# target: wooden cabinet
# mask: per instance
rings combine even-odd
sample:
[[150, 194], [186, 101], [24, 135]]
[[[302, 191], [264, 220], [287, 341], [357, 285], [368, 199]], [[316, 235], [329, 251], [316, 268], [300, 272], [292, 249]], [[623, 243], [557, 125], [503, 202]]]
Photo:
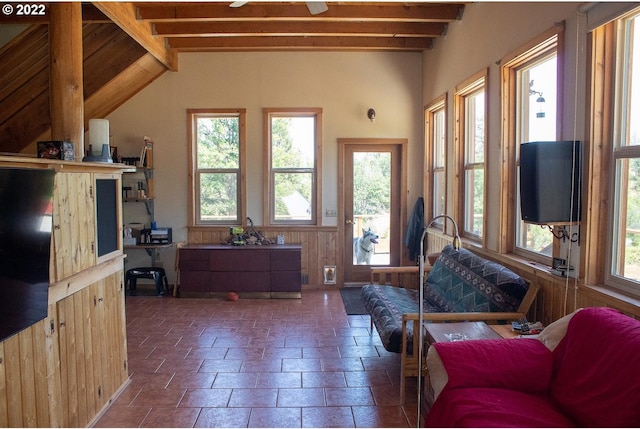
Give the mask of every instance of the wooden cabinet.
[[102, 409], [128, 378], [126, 342], [121, 341], [126, 333], [122, 273], [117, 272], [81, 290], [57, 303], [57, 326], [59, 342], [61, 389], [65, 394], [60, 397], [62, 427], [75, 427], [86, 426]]
[[253, 246], [198, 245], [187, 245], [180, 248], [179, 260], [180, 278], [180, 294], [185, 295], [221, 294], [233, 291], [245, 296], [281, 298], [301, 298], [301, 245]]
[[72, 172], [55, 174], [54, 192], [53, 228], [52, 235], [54, 253], [53, 257], [55, 273], [54, 277], [57, 282], [94, 265], [96, 261], [95, 247], [96, 239], [96, 233], [92, 174], [87, 172]]
[[60, 172], [55, 175], [54, 188], [54, 202], [52, 234], [53, 248], [53, 280], [59, 281], [83, 271], [97, 264], [122, 254], [122, 239], [121, 196], [119, 191], [121, 182], [120, 173]]
[[[128, 378], [123, 273], [120, 178], [122, 166], [115, 165], [0, 156], [0, 166], [55, 170], [47, 315], [39, 321], [0, 342], [0, 427], [90, 427], [94, 420], [124, 386]], [[104, 193], [113, 199], [105, 205], [96, 204], [96, 180], [106, 180], [109, 191]], [[100, 230], [106, 225], [113, 229], [109, 231]], [[105, 216], [108, 207], [112, 212]], [[96, 206], [102, 214], [98, 216]]]

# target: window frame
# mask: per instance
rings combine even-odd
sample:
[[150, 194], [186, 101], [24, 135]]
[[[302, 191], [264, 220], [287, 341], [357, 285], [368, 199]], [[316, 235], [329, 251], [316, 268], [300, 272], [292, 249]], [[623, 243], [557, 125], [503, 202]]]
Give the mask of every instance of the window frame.
[[[559, 139], [562, 131], [563, 117], [563, 111], [561, 103], [563, 91], [564, 61], [564, 22], [559, 22], [523, 46], [501, 59], [502, 125], [502, 159], [501, 180], [504, 185], [500, 194], [500, 238], [499, 245], [500, 253], [509, 253], [551, 266], [552, 257], [516, 246], [517, 215], [520, 202], [517, 186], [518, 181], [519, 151], [518, 143], [520, 136], [519, 131], [520, 121], [518, 117], [518, 74], [524, 68], [537, 62], [555, 52], [557, 72], [556, 91], [558, 95], [556, 107], [556, 135]], [[558, 255], [560, 246], [557, 238], [552, 237], [553, 246], [552, 255]]]
[[[613, 238], [619, 229], [626, 229], [626, 214], [622, 220], [616, 213], [616, 203], [620, 197], [617, 188], [618, 180], [621, 179], [617, 166], [618, 161], [626, 162], [632, 159], [640, 159], [640, 145], [625, 145], [627, 129], [621, 132], [621, 128], [628, 119], [629, 111], [629, 102], [626, 77], [628, 68], [624, 39], [624, 21], [634, 17], [640, 21], [640, 8], [635, 9], [596, 29], [590, 34], [591, 54], [591, 110], [590, 114], [592, 147], [602, 147], [602, 151], [594, 151], [594, 156], [590, 163], [604, 166], [600, 189], [607, 190], [598, 195], [596, 190], [590, 190], [589, 201], [589, 208], [597, 207], [594, 203], [603, 198], [608, 200], [607, 209], [600, 210], [601, 205], [595, 210], [593, 226], [589, 231], [590, 239], [585, 254], [586, 261], [594, 261], [602, 269], [598, 271], [586, 264], [585, 281], [594, 284], [602, 283], [615, 290], [640, 299], [640, 281], [614, 273], [614, 264], [622, 262], [614, 260], [615, 246], [619, 250], [623, 245]], [[595, 229], [597, 227], [604, 228], [605, 237]], [[611, 89], [607, 92], [601, 89], [601, 85]], [[590, 243], [593, 235], [595, 243]], [[621, 213], [627, 213], [625, 208]]]
[[[455, 151], [454, 158], [456, 162], [454, 175], [457, 181], [455, 201], [457, 202], [454, 212], [454, 216], [459, 226], [460, 235], [483, 246], [486, 235], [487, 223], [486, 208], [488, 159], [487, 154], [488, 130], [489, 119], [488, 112], [488, 69], [483, 69], [455, 87], [454, 102], [454, 121], [456, 125], [454, 131]], [[467, 134], [468, 125], [467, 120], [467, 102], [469, 97], [477, 95], [480, 91], [484, 94], [483, 161], [470, 163], [468, 155]], [[482, 209], [483, 215], [482, 230], [480, 234], [470, 231], [466, 227], [468, 205], [467, 182], [467, 172], [482, 170], [484, 175]]]
[[[448, 132], [447, 111], [447, 94], [445, 93], [435, 99], [425, 107], [424, 113], [425, 125], [424, 165], [427, 167], [424, 169], [423, 188], [425, 191], [425, 216], [428, 220], [446, 212], [447, 202], [447, 156], [446, 145]], [[436, 177], [439, 173], [443, 176], [443, 194], [444, 200], [443, 205], [444, 209], [442, 213], [437, 212], [438, 207], [435, 201], [436, 197], [436, 190], [437, 182]], [[439, 121], [435, 118], [440, 114], [444, 115], [441, 126], [442, 130], [441, 143], [440, 149], [436, 140], [437, 125]], [[437, 151], [442, 150], [443, 166], [437, 165]], [[440, 219], [434, 221], [434, 225], [442, 227], [443, 221]]]
[[[322, 108], [263, 108], [264, 176], [263, 201], [263, 213], [265, 225], [318, 225], [322, 218], [321, 180], [322, 152]], [[313, 117], [315, 121], [314, 165], [312, 175], [311, 219], [275, 220], [275, 175], [278, 171], [285, 172], [293, 172], [310, 169], [302, 168], [273, 169], [272, 165], [271, 122], [272, 117]]]
[[[201, 109], [187, 109], [187, 113], [189, 152], [189, 169], [190, 173], [189, 190], [189, 218], [190, 226], [216, 226], [233, 224], [242, 225], [247, 216], [246, 195], [246, 109], [240, 108], [225, 109], [221, 108], [205, 108]], [[197, 146], [197, 119], [209, 117], [237, 117], [239, 121], [239, 163], [238, 168], [232, 169], [199, 169], [197, 159], [198, 155]], [[203, 171], [212, 172], [234, 172], [237, 176], [237, 195], [236, 199], [237, 217], [234, 221], [224, 220], [203, 221], [200, 217], [198, 205], [200, 201], [200, 176]]]

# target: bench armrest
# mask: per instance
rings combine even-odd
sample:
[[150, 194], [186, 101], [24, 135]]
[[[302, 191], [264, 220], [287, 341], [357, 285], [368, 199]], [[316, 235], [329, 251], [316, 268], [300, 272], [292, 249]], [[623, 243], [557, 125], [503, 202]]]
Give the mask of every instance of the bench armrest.
[[[520, 312], [473, 312], [451, 313], [424, 313], [423, 320], [429, 322], [451, 322], [474, 321], [483, 321], [489, 324], [497, 324], [498, 321], [511, 320], [517, 320], [525, 317], [526, 315]], [[403, 324], [410, 320], [413, 321], [419, 321], [419, 313], [404, 313], [402, 319]]]
[[[378, 284], [417, 289], [419, 281], [419, 266], [401, 266], [399, 267], [371, 267], [371, 284]], [[427, 273], [431, 270], [431, 266], [425, 265], [424, 272]]]

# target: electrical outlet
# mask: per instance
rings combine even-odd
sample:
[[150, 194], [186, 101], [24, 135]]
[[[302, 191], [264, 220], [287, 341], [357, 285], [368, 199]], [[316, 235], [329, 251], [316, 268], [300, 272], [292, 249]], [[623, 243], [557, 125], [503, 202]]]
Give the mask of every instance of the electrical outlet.
[[328, 217], [337, 217], [337, 209], [333, 208], [332, 209], [328, 208], [326, 209], [325, 210], [325, 216]]

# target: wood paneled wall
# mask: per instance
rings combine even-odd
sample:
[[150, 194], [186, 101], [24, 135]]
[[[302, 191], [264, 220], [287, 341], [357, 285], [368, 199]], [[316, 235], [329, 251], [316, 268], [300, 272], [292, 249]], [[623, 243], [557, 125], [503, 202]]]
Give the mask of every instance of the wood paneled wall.
[[126, 333], [125, 328], [123, 279], [121, 270], [62, 300], [49, 305], [48, 317], [0, 343], [0, 427], [86, 427], [128, 379], [126, 342], [121, 341]]
[[[323, 285], [323, 265], [341, 265], [341, 257], [342, 253], [339, 247], [337, 227], [302, 227], [298, 228], [292, 227], [256, 227], [261, 233], [275, 242], [278, 235], [283, 235], [287, 244], [302, 244], [302, 276], [308, 275], [307, 285]], [[229, 229], [220, 227], [188, 227], [188, 244], [219, 244], [229, 238]]]
[[[551, 274], [543, 268], [513, 258], [472, 247], [472, 251], [506, 266], [527, 280], [540, 285], [540, 291], [529, 313], [529, 320], [538, 321], [548, 324], [573, 311], [577, 308], [592, 306], [603, 306], [616, 308], [636, 318], [640, 318], [640, 305], [631, 304], [626, 300], [595, 287], [589, 287], [570, 279], [562, 278]], [[339, 244], [337, 227], [297, 228], [258, 227], [260, 231], [269, 238], [275, 239], [280, 234], [284, 235], [286, 244], [302, 244], [302, 273], [308, 275], [308, 285], [323, 285], [323, 265], [336, 265], [340, 268], [342, 255]], [[188, 236], [188, 243], [220, 243], [229, 237], [228, 228], [197, 227], [189, 227]], [[437, 253], [447, 244], [451, 244], [451, 237], [432, 229], [427, 235], [425, 253]]]

